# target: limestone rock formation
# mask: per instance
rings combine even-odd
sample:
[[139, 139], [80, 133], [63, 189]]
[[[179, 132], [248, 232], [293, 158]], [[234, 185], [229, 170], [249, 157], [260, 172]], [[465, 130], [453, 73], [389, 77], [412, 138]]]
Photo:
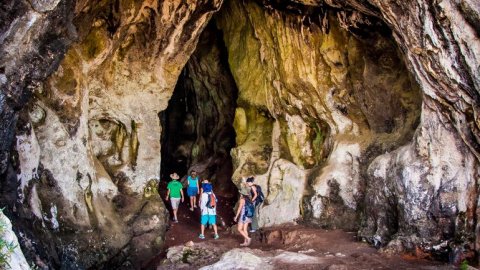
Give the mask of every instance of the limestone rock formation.
[[[262, 225], [272, 225], [295, 220], [303, 214], [323, 224], [355, 228], [356, 213], [362, 201], [365, 180], [361, 175], [375, 155], [400, 145], [410, 138], [418, 120], [420, 102], [420, 96], [417, 85], [411, 80], [392, 41], [388, 39], [388, 33], [381, 33], [383, 24], [376, 22], [380, 30], [354, 35], [341, 28], [334, 11], [325, 11], [318, 22], [306, 22], [312, 18], [276, 10], [268, 11], [254, 2], [230, 2], [221, 12], [217, 21], [224, 34], [225, 43], [229, 51], [230, 67], [239, 88], [239, 97], [235, 123], [237, 134], [237, 145], [232, 154], [236, 162], [235, 179], [252, 174], [258, 175], [257, 180], [268, 194], [262, 217]], [[246, 17], [246, 21], [242, 24], [233, 18]], [[303, 205], [304, 196], [309, 194], [311, 198]], [[236, 33], [246, 33], [242, 38]], [[268, 214], [275, 215], [275, 220]]]
[[398, 45], [402, 50], [408, 66], [422, 90], [423, 103], [420, 123], [412, 142], [404, 147], [377, 158], [369, 167], [369, 179], [373, 183], [371, 193], [378, 196], [367, 196], [366, 207], [368, 219], [366, 235], [385, 243], [393, 236], [403, 240], [400, 249], [406, 249], [413, 244], [434, 252], [444, 251], [451, 252], [454, 263], [468, 255], [468, 251], [474, 249], [478, 240], [477, 217], [479, 166], [479, 128], [478, 109], [480, 72], [478, 68], [480, 59], [479, 21], [480, 5], [475, 1], [443, 1], [432, 3], [425, 1], [414, 1], [400, 6], [391, 1], [371, 1], [372, 6], [365, 5], [359, 1], [348, 1], [349, 6], [382, 18], [389, 26]]
[[[1, 266], [7, 266], [12, 269], [25, 270], [30, 269], [30, 267], [26, 260], [24, 255], [20, 247], [17, 237], [12, 229], [12, 225], [9, 219], [4, 215], [2, 211], [0, 211], [0, 222], [2, 229], [0, 232], [0, 238], [4, 241], [2, 244], [2, 248], [0, 251], [2, 255], [6, 255], [6, 264]], [[11, 245], [14, 250], [8, 251], [6, 245]]]
[[[160, 163], [160, 139], [161, 129], [158, 113], [166, 108], [181, 70], [195, 48], [199, 36], [214, 12], [219, 8], [222, 1], [172, 1], [168, 2], [150, 1], [103, 1], [78, 1], [73, 10], [73, 3], [53, 1], [32, 3], [32, 15], [19, 15], [21, 24], [16, 19], [5, 25], [5, 44], [2, 56], [8, 67], [3, 67], [6, 104], [18, 102], [16, 110], [25, 105], [27, 100], [16, 101], [14, 96], [10, 97], [8, 90], [17, 95], [35, 95], [18, 115], [15, 160], [7, 173], [2, 201], [10, 206], [10, 214], [19, 217], [14, 222], [18, 231], [25, 236], [22, 242], [34, 241], [47, 247], [43, 253], [37, 246], [31, 246], [26, 255], [51, 267], [81, 268], [98, 267], [139, 267], [157, 253], [163, 245], [166, 219], [165, 208], [157, 192]], [[59, 43], [56, 51], [49, 52], [44, 48], [35, 48], [31, 39], [47, 39], [40, 35], [54, 27], [48, 23], [58, 23], [57, 12], [66, 12], [58, 31], [74, 30], [76, 39], [59, 65], [57, 60], [62, 58], [67, 42]], [[14, 54], [13, 46], [19, 46], [20, 53], [33, 51], [42, 57], [51, 53], [56, 65], [38, 75], [38, 82], [28, 84], [32, 74], [25, 74], [20, 86], [16, 86], [15, 73], [29, 67], [31, 59]], [[1, 132], [8, 132], [7, 141], [15, 129], [15, 117], [6, 115], [8, 126]], [[45, 59], [35, 65], [53, 65]], [[44, 19], [38, 25], [34, 23], [35, 16]], [[35, 73], [33, 66], [24, 72]], [[40, 81], [55, 71], [44, 83]], [[6, 9], [13, 10], [13, 2]], [[9, 106], [1, 106], [8, 113]], [[22, 46], [22, 41], [33, 48]], [[2, 173], [7, 169], [2, 165]]]
[[[254, 174], [268, 195], [261, 224], [270, 225], [296, 219], [301, 216], [322, 225], [353, 229], [361, 227], [360, 234], [373, 243], [383, 245], [396, 238], [391, 248], [407, 251], [419, 247], [424, 251], [453, 254], [454, 261], [467, 255], [478, 240], [476, 225], [478, 194], [476, 187], [478, 179], [479, 128], [478, 111], [479, 52], [478, 25], [479, 5], [473, 1], [442, 1], [434, 4], [416, 0], [403, 5], [390, 1], [332, 1], [305, 1], [261, 1], [265, 8], [254, 2], [229, 2], [216, 20], [224, 33], [231, 69], [239, 89], [239, 98], [236, 116], [237, 146], [232, 152], [236, 171], [233, 178], [238, 182], [241, 176]], [[279, 209], [283, 220], [272, 220], [269, 216], [270, 208]], [[283, 159], [292, 164], [275, 172], [276, 163]], [[262, 119], [269, 123], [253, 127]], [[251, 110], [257, 111], [261, 117], [252, 116]], [[303, 171], [292, 176], [291, 170]], [[291, 205], [302, 205], [299, 210]], [[290, 194], [302, 193], [305, 197]]]
[[[203, 0], [173, 1], [5, 0], [0, 5], [0, 202], [4, 205], [27, 258], [43, 268], [138, 267], [162, 248], [166, 217], [165, 208], [157, 193], [157, 182], [171, 164], [182, 163], [184, 173], [193, 168], [219, 180], [218, 186], [227, 187], [229, 173], [233, 171], [233, 182], [239, 186], [243, 177], [254, 175], [267, 196], [261, 211], [261, 225], [266, 226], [298, 221], [329, 227], [358, 230], [360, 236], [387, 251], [420, 251], [450, 257], [454, 263], [479, 251], [478, 189], [480, 150], [479, 90], [480, 86], [480, 4], [475, 0], [410, 1], [402, 4], [392, 0], [253, 0], [241, 1]], [[166, 108], [175, 105], [190, 106], [195, 109]]]
[[1, 34], [0, 39], [0, 58], [3, 62], [0, 66], [0, 114], [2, 118], [1, 124], [0, 141], [0, 174], [4, 174], [7, 169], [11, 148], [14, 141], [17, 112], [24, 106], [31, 96], [32, 90], [50, 74], [56, 70], [68, 46], [76, 36], [75, 29], [71, 22], [73, 15], [73, 1], [45, 1], [45, 6], [40, 4], [31, 5], [26, 1], [2, 1], [0, 14], [1, 18], [0, 29]]

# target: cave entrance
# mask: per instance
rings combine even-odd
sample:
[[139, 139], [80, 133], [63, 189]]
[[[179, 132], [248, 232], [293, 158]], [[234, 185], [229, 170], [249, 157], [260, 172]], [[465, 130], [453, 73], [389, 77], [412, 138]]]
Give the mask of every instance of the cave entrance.
[[222, 39], [221, 32], [211, 23], [202, 34], [196, 49], [181, 73], [167, 109], [160, 114], [162, 129], [161, 146], [161, 179], [168, 180], [171, 173], [176, 172], [183, 178], [193, 170], [197, 171], [202, 179], [207, 178], [214, 184], [215, 191], [224, 195], [235, 195], [236, 188], [231, 180], [233, 169], [230, 151], [235, 145], [235, 132], [233, 126], [238, 91], [227, 62], [227, 52]]

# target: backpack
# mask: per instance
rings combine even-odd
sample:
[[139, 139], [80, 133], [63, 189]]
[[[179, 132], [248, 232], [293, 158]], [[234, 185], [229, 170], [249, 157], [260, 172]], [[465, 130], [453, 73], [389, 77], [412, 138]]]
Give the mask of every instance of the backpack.
[[216, 207], [217, 199], [213, 192], [208, 193], [210, 194], [206, 193], [208, 194], [208, 198], [206, 206], [207, 208], [214, 209]]
[[[257, 196], [255, 200], [255, 206], [257, 206], [263, 202], [265, 198], [260, 185], [255, 185], [256, 190], [257, 194]], [[253, 193], [253, 191], [251, 192]], [[253, 196], [253, 194], [251, 195]]]
[[250, 218], [254, 216], [255, 212], [255, 207], [253, 203], [248, 199], [245, 199], [245, 216]]

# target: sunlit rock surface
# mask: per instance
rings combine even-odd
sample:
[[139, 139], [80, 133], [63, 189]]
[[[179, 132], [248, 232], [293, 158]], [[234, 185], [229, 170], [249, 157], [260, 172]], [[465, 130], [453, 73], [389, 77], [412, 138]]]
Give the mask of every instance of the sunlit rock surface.
[[[373, 184], [369, 194], [378, 196], [366, 196], [366, 216], [368, 221], [364, 235], [382, 244], [387, 243], [391, 237], [398, 237], [400, 245], [393, 245], [392, 249], [410, 249], [414, 246], [419, 246], [428, 251], [437, 252], [450, 252], [452, 262], [459, 263], [478, 244], [478, 231], [476, 221], [478, 217], [478, 193], [477, 188], [479, 176], [479, 124], [478, 111], [480, 70], [478, 69], [480, 58], [479, 22], [480, 6], [477, 1], [444, 1], [434, 4], [418, 0], [399, 6], [393, 1], [370, 1], [372, 5], [359, 1], [347, 1], [341, 4], [378, 17], [384, 20], [392, 31], [394, 38], [404, 54], [408, 67], [421, 87], [423, 104], [420, 123], [413, 140], [406, 146], [377, 158], [369, 167], [369, 179]], [[354, 25], [356, 20], [351, 20], [349, 24]]]
[[[65, 3], [70, 9], [59, 29], [71, 27], [76, 39], [60, 64], [49, 72], [55, 71], [46, 81], [36, 83], [33, 88], [22, 92], [34, 95], [29, 104], [20, 112], [17, 124], [16, 156], [20, 162], [15, 162], [7, 180], [14, 191], [5, 199], [22, 218], [18, 223], [18, 231], [26, 231], [23, 241], [36, 240], [50, 242], [51, 246], [43, 253], [35, 245], [25, 252], [32, 259], [44, 260], [44, 264], [54, 268], [86, 268], [94, 266], [109, 267], [139, 267], [154, 256], [163, 247], [166, 217], [165, 208], [157, 192], [160, 169], [160, 141], [161, 129], [158, 113], [166, 108], [180, 72], [195, 48], [199, 36], [214, 12], [219, 8], [222, 1], [172, 1], [168, 2], [148, 1], [107, 1], [101, 2], [77, 1], [74, 11], [72, 4]], [[5, 85], [14, 87], [8, 74], [24, 64], [21, 53], [37, 49], [40, 56], [49, 52], [34, 47], [36, 43], [28, 42], [14, 51], [9, 51], [23, 41], [33, 39], [48, 31], [49, 23], [57, 22], [44, 17], [64, 6], [55, 7], [59, 1], [37, 1], [31, 4], [34, 10], [18, 18], [30, 21], [19, 25], [15, 20], [8, 28], [2, 59], [10, 61], [5, 69], [6, 78]], [[58, 58], [63, 57], [63, 50], [51, 51]], [[18, 34], [9, 36], [9, 31], [15, 30]], [[18, 184], [13, 174], [14, 169], [17, 173]], [[23, 37], [19, 29], [25, 32]]]
[[[3, 241], [2, 246], [2, 255], [6, 255], [5, 265], [11, 269], [26, 270], [30, 269], [30, 267], [26, 260], [24, 255], [20, 247], [17, 237], [12, 229], [12, 225], [9, 219], [0, 211], [0, 223], [2, 227], [2, 231], [0, 232], [0, 236]], [[7, 245], [12, 247], [11, 251], [7, 249]]]
[[410, 78], [388, 33], [380, 32], [385, 26], [378, 22], [378, 30], [356, 36], [341, 28], [334, 12], [325, 12], [313, 22], [308, 21], [312, 18], [274, 10], [267, 10], [254, 2], [229, 2], [220, 13], [217, 21], [224, 34], [224, 39], [229, 52], [230, 67], [239, 88], [238, 106], [234, 126], [237, 132], [237, 146], [232, 152], [236, 167], [234, 177], [237, 181], [243, 176], [258, 175], [257, 180], [267, 192], [266, 213], [279, 213], [267, 210], [275, 209], [281, 211], [278, 219], [273, 219], [267, 214], [261, 215], [262, 225], [272, 225], [295, 220], [302, 215], [322, 224], [348, 228], [356, 228], [355, 216], [363, 197], [362, 193], [366, 179], [360, 175], [374, 155], [400, 145], [412, 136], [419, 115], [420, 97], [418, 87]]
[[[251, 2], [229, 2], [221, 12], [217, 21], [224, 34], [224, 39], [229, 52], [230, 67], [239, 88], [239, 97], [236, 117], [237, 147], [232, 152], [236, 166], [234, 177], [238, 184], [240, 177], [254, 174], [267, 193], [266, 208], [276, 205], [288, 205], [292, 200], [301, 205], [303, 217], [321, 225], [353, 229], [361, 227], [360, 234], [375, 244], [384, 245], [394, 238], [399, 239], [391, 249], [414, 250], [415, 246], [434, 253], [452, 252], [454, 262], [474, 248], [475, 238], [478, 194], [475, 187], [478, 177], [478, 115], [478, 62], [479, 56], [478, 23], [479, 5], [471, 1], [445, 1], [433, 6], [423, 1], [415, 1], [401, 7], [392, 1], [349, 1], [345, 2], [325, 1], [327, 5], [343, 10], [325, 11], [320, 0], [317, 11], [295, 3], [280, 4], [274, 1], [261, 1], [268, 9]], [[274, 196], [279, 186], [272, 184], [285, 177], [285, 173], [275, 173], [273, 164], [280, 158], [293, 162], [297, 168], [305, 171], [305, 177], [297, 176], [297, 186], [282, 189], [283, 194], [303, 192], [306, 197]], [[253, 110], [262, 113], [269, 124], [256, 128], [245, 128], [256, 124], [257, 118], [245, 113]], [[274, 130], [268, 132], [273, 122], [279, 122], [283, 143]], [[266, 214], [261, 218], [263, 225], [276, 224]], [[293, 221], [300, 215], [295, 208], [289, 215]], [[467, 246], [453, 244], [459, 240]], [[232, 17], [247, 19], [232, 21]]]
[[[260, 224], [264, 226], [300, 221], [327, 227], [358, 230], [361, 237], [389, 252], [407, 251], [430, 252], [457, 263], [478, 249], [478, 190], [480, 146], [479, 96], [480, 80], [480, 4], [472, 0], [431, 2], [418, 0], [400, 4], [392, 0], [359, 0], [225, 1], [179, 1], [9, 1], [0, 3], [0, 150], [1, 202], [12, 221], [27, 258], [41, 267], [59, 268], [139, 266], [162, 248], [166, 217], [164, 206], [155, 191], [160, 176], [162, 124], [158, 115], [166, 109], [176, 86], [184, 85], [195, 96], [196, 114], [185, 120], [185, 127], [192, 127], [192, 137], [173, 146], [171, 153], [179, 153], [188, 159], [187, 165], [211, 176], [226, 175], [233, 169], [233, 182], [238, 185], [244, 176], [255, 175], [267, 198], [261, 210]], [[217, 16], [210, 24], [216, 37], [209, 50], [208, 37], [197, 47], [198, 40], [215, 11]], [[233, 145], [232, 124], [237, 145], [230, 152], [233, 168], [219, 164]]]

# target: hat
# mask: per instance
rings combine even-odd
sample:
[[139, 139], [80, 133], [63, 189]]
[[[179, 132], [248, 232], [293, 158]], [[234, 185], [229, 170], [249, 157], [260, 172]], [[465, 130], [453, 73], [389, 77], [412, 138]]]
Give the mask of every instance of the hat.
[[252, 175], [250, 178], [249, 176], [246, 180], [247, 183], [254, 182], [254, 178]]
[[209, 183], [202, 183], [203, 192], [211, 192], [212, 190], [212, 185]]
[[170, 177], [175, 180], [176, 180], [180, 178], [178, 174], [174, 172], [175, 173], [170, 174]]

